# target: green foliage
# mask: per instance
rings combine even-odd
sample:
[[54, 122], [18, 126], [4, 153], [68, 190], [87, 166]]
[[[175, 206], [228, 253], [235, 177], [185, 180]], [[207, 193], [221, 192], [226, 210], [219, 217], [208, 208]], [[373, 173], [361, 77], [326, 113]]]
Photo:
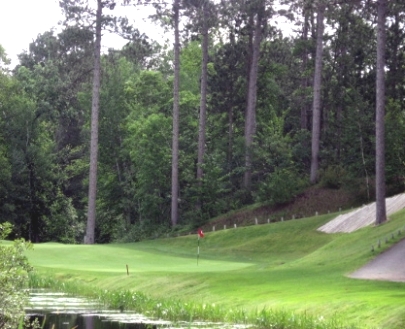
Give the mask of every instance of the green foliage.
[[75, 243], [80, 242], [85, 231], [85, 227], [83, 222], [78, 221], [78, 215], [76, 210], [72, 203], [72, 199], [68, 198], [59, 191], [52, 204], [49, 207], [50, 214], [44, 220], [47, 239], [51, 241], [53, 240], [58, 242], [67, 243]]
[[201, 60], [202, 56], [201, 43], [198, 41], [192, 41], [182, 50], [180, 59], [181, 63], [180, 70], [181, 91], [187, 91], [197, 96], [199, 100], [200, 85], [199, 81], [201, 73]]
[[0, 142], [4, 143], [0, 148], [3, 152], [5, 169], [2, 179], [6, 179], [4, 186], [7, 190], [2, 203], [2, 219], [11, 221], [15, 226], [16, 235], [36, 240], [41, 238], [40, 228], [41, 224], [41, 217], [50, 214], [45, 211], [47, 202], [54, 197], [53, 183], [61, 177], [57, 174], [58, 166], [55, 162], [54, 151], [55, 144], [52, 135], [54, 126], [45, 120], [47, 112], [46, 107], [39, 106], [39, 104], [22, 90], [20, 82], [12, 78], [4, 81], [2, 92], [11, 95], [4, 99], [2, 113], [5, 118], [11, 118], [2, 123], [2, 137]]
[[264, 180], [260, 182], [258, 186], [258, 190], [255, 196], [255, 200], [258, 202], [270, 203], [268, 204], [274, 205], [286, 203], [291, 201], [294, 197], [302, 192], [304, 188], [308, 186], [308, 182], [304, 179], [297, 173], [292, 170], [282, 169], [276, 169], [276, 171], [267, 175]]
[[256, 171], [258, 171], [258, 180], [254, 196], [255, 202], [264, 202], [273, 205], [286, 203], [292, 200], [296, 195], [300, 194], [307, 185], [303, 174], [300, 174], [296, 167], [301, 167], [292, 160], [297, 156], [292, 152], [299, 147], [292, 143], [299, 143], [288, 135], [284, 135], [284, 118], [286, 114], [278, 117], [274, 111], [270, 111], [267, 115], [267, 124], [263, 126], [257, 134], [257, 146], [254, 151], [256, 166]]
[[[23, 240], [17, 240], [11, 245], [0, 245], [0, 329], [13, 329], [17, 328], [24, 318], [24, 306], [27, 294], [28, 274], [32, 269], [28, 262], [24, 252], [32, 246]], [[6, 222], [0, 224], [0, 240], [4, 239], [9, 235], [12, 230], [12, 225]]]
[[5, 239], [9, 236], [12, 231], [12, 226], [9, 222], [5, 222], [1, 224], [0, 225], [0, 240], [4, 240]]
[[385, 171], [390, 194], [400, 193], [404, 190], [405, 182], [405, 150], [401, 141], [403, 141], [405, 137], [405, 133], [403, 128], [405, 124], [405, 112], [400, 107], [400, 102], [396, 102], [391, 99], [388, 103], [387, 110], [387, 114], [385, 119], [386, 131], [386, 162]]
[[170, 165], [171, 161], [171, 119], [161, 114], [156, 113], [128, 123], [128, 137], [125, 142], [130, 151], [129, 156], [136, 169], [134, 176], [135, 185], [134, 198], [137, 205], [137, 211], [139, 215], [139, 221], [145, 220], [157, 223], [162, 222], [168, 218], [170, 202], [170, 180], [166, 179], [170, 176], [171, 169]]
[[[95, 231], [97, 239], [97, 243], [107, 243], [115, 240], [116, 236], [120, 237], [124, 235], [127, 224], [123, 214], [116, 214], [115, 209], [109, 209], [107, 205], [102, 203], [104, 201], [101, 195], [97, 203], [97, 207], [99, 210], [97, 214], [97, 218]], [[123, 228], [123, 230], [119, 229]]]
[[[183, 219], [183, 223], [186, 227], [190, 226], [194, 228], [204, 225], [209, 219], [217, 216], [228, 211], [229, 207], [229, 201], [226, 197], [229, 193], [230, 185], [228, 176], [221, 167], [221, 161], [217, 156], [209, 155], [205, 157], [203, 168], [204, 175], [201, 182], [193, 181], [184, 189], [184, 197], [188, 204], [183, 205], [184, 217], [187, 221]], [[197, 212], [196, 210], [196, 204], [199, 202], [201, 206]]]
[[284, 116], [277, 116], [272, 110], [272, 113], [268, 115], [270, 117], [257, 133], [256, 144], [253, 150], [255, 163], [255, 170], [257, 171], [266, 173], [275, 171], [277, 169], [284, 169], [293, 167], [291, 150], [291, 142], [289, 136], [283, 134], [284, 120]]
[[160, 238], [171, 232], [171, 230], [168, 224], [156, 224], [145, 221], [142, 222], [124, 226], [118, 227], [114, 235], [111, 240], [122, 243], [135, 242], [143, 241], [143, 240]]
[[141, 71], [139, 75], [132, 76], [132, 77], [125, 81], [124, 89], [120, 93], [124, 92], [127, 107], [132, 110], [132, 115], [147, 115], [155, 113], [168, 113], [170, 108], [168, 102], [172, 96], [167, 81], [165, 81], [161, 72], [147, 71]]
[[348, 178], [347, 173], [343, 167], [338, 165], [331, 166], [327, 167], [320, 175], [320, 184], [328, 188], [337, 189], [341, 188], [344, 185]]
[[302, 174], [306, 174], [309, 172], [311, 160], [311, 134], [309, 130], [300, 129], [292, 134], [291, 140], [292, 147], [291, 152], [292, 160], [296, 167], [298, 171]]
[[10, 60], [7, 56], [7, 54], [3, 46], [0, 43], [0, 70], [1, 72], [5, 72], [6, 70], [6, 66], [10, 64], [11, 61]]
[[[259, 62], [254, 144], [252, 150], [252, 185], [250, 190], [242, 189], [245, 166], [244, 129], [249, 66], [251, 62], [252, 48], [250, 13], [253, 7], [241, 2], [207, 3], [210, 11], [210, 35], [215, 36], [216, 13], [221, 15], [221, 36], [210, 38], [204, 178], [198, 183], [195, 178], [197, 150], [202, 47], [195, 33], [201, 26], [201, 11], [189, 10], [199, 8], [202, 2], [190, 0], [183, 13], [189, 17], [182, 39], [180, 82], [179, 224], [187, 228], [206, 223], [212, 217], [259, 201], [274, 204], [288, 201], [306, 185], [304, 177], [309, 173], [311, 158], [311, 115], [314, 42], [310, 35], [315, 28], [305, 1], [289, 1], [298, 12], [288, 16], [305, 18], [309, 34], [284, 38], [273, 23], [264, 28]], [[12, 74], [4, 68], [8, 61], [5, 50], [0, 48], [0, 222], [7, 220], [14, 224], [14, 235], [38, 241], [79, 242], [86, 211], [89, 136], [94, 39], [93, 31], [71, 22], [58, 33], [48, 31], [41, 34], [30, 44], [28, 52], [20, 55], [20, 65]], [[171, 197], [170, 193], [173, 92], [173, 50], [170, 44], [159, 46], [149, 42], [122, 19], [125, 34], [132, 33], [130, 42], [121, 50], [110, 50], [101, 57], [102, 71], [100, 102], [97, 242], [107, 242], [125, 235], [132, 226], [165, 226], [169, 219]], [[323, 57], [322, 116], [320, 160], [322, 184], [336, 188], [343, 186], [359, 189], [359, 196], [366, 201], [373, 199], [375, 143], [375, 41], [372, 6], [363, 1], [358, 9], [348, 5], [331, 8], [326, 24], [332, 26]], [[386, 174], [389, 194], [402, 192], [404, 187], [405, 157], [403, 144], [405, 128], [404, 112], [403, 33], [399, 33], [398, 22], [404, 10], [403, 4], [392, 4], [387, 25], [387, 61]], [[75, 16], [83, 9], [63, 0], [64, 13]], [[106, 16], [106, 25], [115, 21]]]
[[0, 136], [0, 168], [2, 168], [0, 172], [0, 204], [3, 206], [0, 206], [0, 214], [5, 215], [10, 211], [9, 207], [13, 207], [10, 203], [9, 196], [11, 184], [12, 172], [11, 164], [7, 152], [7, 147], [4, 143], [4, 139], [2, 141]]
[[[128, 132], [125, 122], [130, 113], [135, 116], [141, 115], [142, 109], [139, 105], [138, 94], [138, 89], [141, 85], [139, 81], [139, 68], [117, 52], [111, 51], [108, 55], [102, 58], [102, 79], [100, 107], [99, 140], [98, 183], [97, 204], [96, 239], [98, 243], [110, 242], [115, 233], [117, 226], [126, 223], [130, 216], [134, 212], [132, 178], [132, 167], [130, 163], [129, 154], [130, 149], [124, 148]], [[90, 105], [91, 98], [89, 93], [86, 102]], [[145, 98], [150, 97], [145, 94]]]

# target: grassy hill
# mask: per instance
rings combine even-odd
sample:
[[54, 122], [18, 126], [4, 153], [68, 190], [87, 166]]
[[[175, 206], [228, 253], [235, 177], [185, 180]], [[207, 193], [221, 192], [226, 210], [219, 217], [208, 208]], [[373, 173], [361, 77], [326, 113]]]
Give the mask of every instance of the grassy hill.
[[[156, 299], [213, 304], [224, 309], [242, 308], [248, 312], [264, 308], [299, 313], [305, 312], [318, 317], [329, 318], [337, 317], [347, 324], [354, 324], [358, 328], [405, 328], [404, 283], [384, 282], [349, 279], [345, 275], [361, 266], [404, 236], [405, 210], [391, 217], [389, 222], [378, 227], [369, 227], [350, 234], [325, 234], [315, 230], [335, 216], [333, 214], [261, 225], [242, 227], [207, 233], [200, 241], [200, 258], [197, 266], [197, 235], [155, 240], [131, 244], [90, 245], [65, 245], [52, 243], [36, 244], [33, 251], [28, 251], [28, 256], [37, 273], [49, 277], [56, 277], [67, 282], [80, 283], [96, 289], [139, 291]], [[377, 249], [377, 240], [383, 241], [381, 248]], [[373, 244], [376, 251], [370, 251]], [[129, 276], [126, 272], [127, 264], [129, 269]], [[400, 228], [403, 234], [398, 234]]]

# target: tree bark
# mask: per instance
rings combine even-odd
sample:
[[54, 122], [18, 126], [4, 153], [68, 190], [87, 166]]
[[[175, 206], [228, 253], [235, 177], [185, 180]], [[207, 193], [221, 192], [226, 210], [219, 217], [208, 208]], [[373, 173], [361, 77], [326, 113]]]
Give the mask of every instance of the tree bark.
[[177, 225], [178, 219], [178, 208], [179, 186], [178, 170], [179, 152], [179, 82], [180, 60], [180, 52], [179, 29], [179, 7], [180, 5], [179, 0], [174, 0], [173, 7], [174, 29], [174, 75], [173, 98], [173, 121], [172, 156], [172, 189], [171, 212], [171, 220], [172, 226]]
[[315, 184], [318, 178], [319, 158], [320, 132], [321, 128], [321, 99], [322, 77], [323, 44], [324, 16], [325, 5], [323, 3], [319, 3], [317, 13], [317, 30], [316, 53], [315, 63], [314, 82], [314, 86], [312, 124], [312, 153], [311, 160], [310, 183]]
[[377, 29], [377, 64], [376, 87], [376, 225], [381, 224], [387, 220], [386, 212], [385, 193], [385, 129], [384, 125], [385, 107], [385, 38], [385, 25], [387, 0], [378, 0], [377, 5], [378, 14]]
[[[234, 136], [234, 79], [234, 70], [231, 70], [231, 77], [230, 75], [231, 83], [227, 84], [225, 97], [228, 110], [228, 132], [227, 155], [227, 171], [230, 185], [232, 186], [232, 174], [231, 176], [232, 168], [233, 153], [234, 143], [233, 144]], [[233, 49], [235, 48], [235, 37], [232, 30], [230, 33], [230, 43]], [[232, 68], [236, 67], [236, 62], [232, 62], [231, 66]], [[230, 208], [230, 198], [227, 199], [228, 208]]]
[[91, 123], [90, 160], [89, 181], [88, 206], [88, 213], [86, 235], [84, 239], [84, 243], [89, 244], [94, 244], [95, 236], [96, 208], [97, 182], [98, 142], [98, 126], [99, 106], [100, 84], [100, 64], [101, 42], [101, 34], [102, 2], [101, 0], [97, 0], [96, 25], [96, 34], [94, 54], [94, 70], [93, 81], [92, 100]]
[[[202, 6], [202, 14], [203, 18], [202, 27], [202, 59], [201, 80], [201, 84], [200, 91], [201, 89], [200, 102], [199, 125], [198, 147], [197, 166], [197, 179], [198, 185], [201, 191], [203, 175], [203, 167], [205, 151], [206, 131], [206, 118], [207, 96], [207, 80], [208, 74], [207, 70], [208, 62], [208, 19], [207, 4], [204, 2]], [[202, 202], [202, 196], [200, 193], [197, 203], [196, 207], [197, 212], [201, 212]]]
[[308, 66], [308, 35], [309, 17], [309, 13], [308, 9], [304, 6], [304, 23], [303, 30], [301, 38], [305, 46], [302, 55], [302, 72], [303, 76], [301, 79], [302, 96], [301, 99], [301, 112], [300, 123], [301, 129], [308, 130], [308, 107], [306, 97], [306, 92], [308, 85], [308, 78], [306, 73]]
[[[203, 16], [202, 39], [202, 60], [201, 83], [200, 110], [199, 117], [199, 131], [198, 146], [197, 169], [197, 180], [199, 185], [201, 186], [203, 175], [203, 168], [205, 149], [206, 125], [206, 118], [207, 96], [207, 76], [208, 54], [208, 26], [207, 22], [208, 16], [206, 5], [207, 4], [203, 4]], [[199, 206], [201, 206], [201, 200], [199, 200]]]
[[245, 162], [244, 185], [245, 189], [250, 190], [251, 186], [252, 166], [252, 148], [253, 140], [256, 128], [256, 112], [257, 90], [258, 69], [260, 52], [261, 34], [261, 15], [256, 13], [256, 19], [255, 28], [251, 61], [249, 75], [248, 94], [245, 123]]

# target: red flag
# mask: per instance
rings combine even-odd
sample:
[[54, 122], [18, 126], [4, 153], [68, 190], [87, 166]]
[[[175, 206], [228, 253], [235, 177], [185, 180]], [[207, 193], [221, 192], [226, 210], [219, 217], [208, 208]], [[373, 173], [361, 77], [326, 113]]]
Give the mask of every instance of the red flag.
[[204, 237], [204, 233], [203, 233], [202, 229], [198, 229], [198, 233], [199, 237], [203, 238]]

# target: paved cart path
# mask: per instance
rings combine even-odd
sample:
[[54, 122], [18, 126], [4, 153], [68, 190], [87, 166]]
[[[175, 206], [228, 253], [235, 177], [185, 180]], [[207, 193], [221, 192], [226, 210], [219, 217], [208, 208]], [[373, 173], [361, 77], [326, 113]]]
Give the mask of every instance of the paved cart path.
[[381, 280], [386, 281], [405, 282], [405, 240], [402, 240], [378, 256], [370, 262], [361, 268], [350, 274], [349, 277], [358, 279]]
[[[349, 277], [358, 279], [381, 280], [388, 281], [405, 282], [405, 239], [398, 243], [378, 256], [370, 262], [361, 268], [350, 274]], [[339, 233], [337, 232], [349, 233], [366, 226], [374, 225], [376, 216], [376, 207], [375, 202], [338, 216], [319, 228], [317, 230], [327, 233]], [[405, 193], [403, 193], [386, 199], [387, 216], [405, 208]]]

